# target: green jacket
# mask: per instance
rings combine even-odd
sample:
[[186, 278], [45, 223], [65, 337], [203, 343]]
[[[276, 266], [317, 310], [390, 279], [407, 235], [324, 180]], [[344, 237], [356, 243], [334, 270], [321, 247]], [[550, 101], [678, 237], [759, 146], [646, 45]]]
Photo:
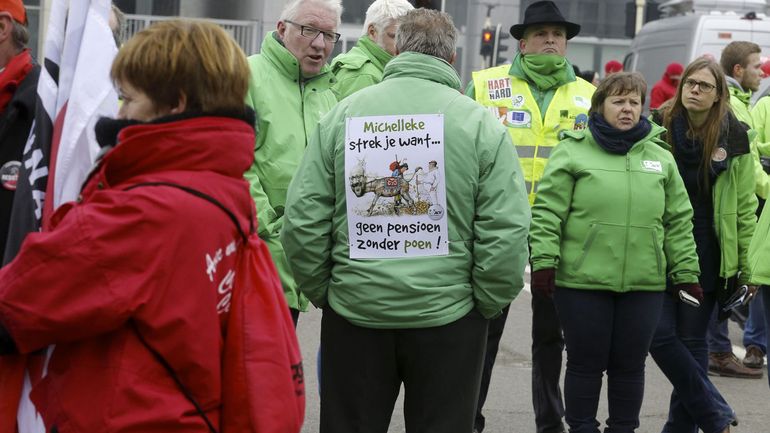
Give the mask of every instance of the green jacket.
[[346, 53], [339, 54], [331, 63], [331, 69], [336, 78], [337, 82], [332, 86], [332, 90], [339, 101], [361, 89], [381, 82], [385, 66], [393, 56], [371, 40], [368, 36], [364, 35], [360, 38], [355, 46]]
[[[712, 200], [714, 207], [715, 230], [720, 247], [720, 276], [726, 279], [734, 276], [740, 272], [739, 282], [743, 284], [751, 282], [751, 275], [748, 265], [747, 253], [756, 224], [757, 197], [754, 193], [754, 158], [750, 152], [749, 133], [733, 114], [729, 113], [725, 120], [718, 146], [728, 150], [728, 168], [718, 176], [712, 190]], [[655, 112], [652, 117], [657, 121], [661, 121], [660, 113]]]
[[607, 152], [596, 143], [589, 130], [566, 132], [567, 137], [553, 151], [540, 185], [533, 209], [533, 220], [531, 230], [532, 270], [556, 268], [556, 285], [570, 288], [607, 290], [617, 292], [640, 291], [664, 291], [668, 275], [674, 283], [698, 282], [699, 267], [692, 231], [692, 209], [675, 161], [658, 137], [664, 129], [654, 124], [651, 133], [635, 144], [625, 156]]
[[[762, 168], [759, 158], [760, 153], [759, 147], [767, 148], [768, 144], [764, 142], [764, 133], [766, 125], [761, 126], [763, 132], [759, 132], [757, 119], [760, 115], [758, 113], [757, 107], [750, 111], [750, 105], [751, 92], [745, 92], [733, 82], [735, 80], [731, 78], [728, 81], [728, 88], [730, 92], [730, 105], [737, 119], [746, 124], [753, 130], [749, 132], [750, 140], [751, 152], [754, 158], [755, 190], [756, 194], [765, 200], [770, 194], [770, 179]], [[761, 121], [766, 124], [767, 119], [763, 118]], [[759, 112], [764, 108], [760, 107]]]
[[[770, 206], [765, 206], [750, 244], [749, 253], [749, 266], [752, 277], [752, 282], [756, 284], [770, 285]], [[768, 290], [765, 289], [765, 296], [770, 296]]]
[[[297, 175], [290, 188], [282, 239], [300, 289], [317, 307], [328, 305], [354, 325], [375, 328], [416, 328], [440, 326], [457, 320], [475, 308], [486, 317], [495, 317], [523, 288], [523, 273], [528, 254], [526, 246], [530, 213], [519, 164], [506, 130], [487, 110], [461, 94], [459, 77], [447, 62], [431, 56], [408, 52], [395, 57], [386, 67], [383, 82], [362, 90], [340, 102], [322, 121], [312, 139]], [[438, 113], [444, 116], [444, 153], [448, 255], [383, 259], [350, 259], [346, 195], [345, 160], [346, 120], [350, 117]]]
[[310, 136], [322, 116], [337, 102], [329, 89], [334, 79], [327, 66], [318, 75], [303, 82], [297, 59], [283, 45], [271, 31], [265, 37], [259, 54], [250, 56], [248, 60], [251, 73], [246, 103], [255, 109], [258, 119], [256, 125], [255, 159], [252, 166], [244, 175], [249, 182], [257, 210], [260, 237], [267, 243], [280, 277], [290, 307], [303, 310], [307, 308], [307, 300], [300, 298], [279, 238], [279, 233], [284, 221], [283, 217], [288, 186], [300, 162]]
[[[770, 97], [761, 97], [751, 110], [751, 114], [754, 130], [757, 134], [756, 140], [752, 140], [752, 153], [758, 162], [760, 156], [770, 157]], [[770, 175], [764, 172], [761, 168], [761, 162], [758, 168], [755, 164], [756, 190], [756, 194], [760, 197], [766, 200], [770, 197]]]

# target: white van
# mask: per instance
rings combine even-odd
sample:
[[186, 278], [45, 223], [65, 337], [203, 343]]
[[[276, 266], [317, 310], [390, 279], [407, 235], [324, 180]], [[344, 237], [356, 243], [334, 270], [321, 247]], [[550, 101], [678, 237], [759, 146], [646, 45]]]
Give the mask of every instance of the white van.
[[723, 48], [732, 41], [746, 40], [755, 42], [762, 48], [764, 56], [770, 54], [770, 18], [764, 14], [767, 4], [763, 1], [756, 11], [745, 11], [746, 4], [750, 1], [740, 2], [744, 9], [729, 11], [690, 12], [683, 15], [673, 16], [650, 22], [643, 26], [632, 42], [627, 55], [624, 60], [624, 71], [638, 71], [643, 74], [648, 84], [648, 96], [652, 87], [662, 76], [668, 64], [678, 62], [686, 67], [691, 61], [705, 54], [711, 54], [718, 63]]

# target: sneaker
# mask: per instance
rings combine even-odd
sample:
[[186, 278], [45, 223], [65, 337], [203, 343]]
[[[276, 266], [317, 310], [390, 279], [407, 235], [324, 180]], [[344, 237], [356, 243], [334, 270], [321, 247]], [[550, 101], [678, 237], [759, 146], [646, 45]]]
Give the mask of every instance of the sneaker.
[[763, 377], [763, 373], [762, 369], [755, 369], [744, 366], [732, 352], [713, 352], [709, 354], [709, 372], [725, 377], [759, 379]]
[[764, 364], [764, 357], [765, 355], [759, 347], [754, 345], [749, 345], [746, 349], [746, 355], [743, 360], [743, 365], [749, 368], [756, 369], [761, 369]]

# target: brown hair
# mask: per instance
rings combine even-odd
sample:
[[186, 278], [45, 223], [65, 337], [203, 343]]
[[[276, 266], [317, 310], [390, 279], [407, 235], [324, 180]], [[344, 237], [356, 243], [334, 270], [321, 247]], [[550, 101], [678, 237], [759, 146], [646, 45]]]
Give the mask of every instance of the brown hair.
[[703, 147], [703, 154], [701, 164], [703, 179], [702, 185], [709, 187], [709, 175], [712, 155], [720, 137], [722, 121], [730, 110], [729, 101], [730, 97], [723, 69], [715, 62], [705, 57], [700, 57], [687, 66], [678, 85], [675, 97], [660, 106], [659, 111], [662, 117], [662, 125], [667, 130], [665, 134], [666, 141], [673, 146], [672, 127], [673, 119], [678, 116], [687, 116], [687, 111], [682, 102], [683, 86], [689, 76], [696, 72], [704, 69], [709, 71], [715, 79], [716, 85], [715, 91], [717, 99], [710, 109], [706, 120], [701, 127], [695, 128], [691, 125], [689, 127], [688, 136], [699, 139]]
[[748, 56], [755, 53], [761, 53], [761, 49], [758, 44], [747, 41], [733, 41], [723, 49], [720, 59], [720, 64], [725, 74], [732, 77], [735, 65], [739, 65], [745, 68], [748, 64]]
[[634, 93], [638, 94], [641, 98], [641, 103], [644, 104], [647, 87], [647, 83], [639, 72], [618, 72], [610, 75], [603, 79], [592, 96], [589, 114], [599, 113], [606, 98], [610, 96], [623, 95]]
[[201, 21], [175, 19], [156, 23], [138, 33], [123, 45], [112, 64], [111, 77], [114, 83], [126, 82], [145, 93], [156, 106], [166, 108], [175, 107], [183, 94], [186, 99], [186, 111], [210, 112], [224, 110], [243, 110], [248, 86], [249, 68], [243, 51], [229, 35], [217, 25]]

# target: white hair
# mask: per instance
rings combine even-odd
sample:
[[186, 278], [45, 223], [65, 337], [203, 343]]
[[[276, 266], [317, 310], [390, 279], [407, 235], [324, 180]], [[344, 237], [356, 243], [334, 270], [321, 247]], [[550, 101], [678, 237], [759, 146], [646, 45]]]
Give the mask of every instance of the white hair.
[[365, 22], [364, 22], [362, 34], [367, 36], [369, 26], [374, 25], [375, 29], [378, 33], [382, 33], [390, 24], [414, 8], [413, 5], [406, 0], [375, 0], [369, 7], [366, 12]]
[[280, 18], [281, 21], [290, 20], [295, 20], [303, 6], [307, 4], [312, 4], [320, 6], [334, 13], [337, 18], [337, 26], [339, 27], [341, 23], [341, 17], [343, 8], [340, 0], [294, 0], [287, 4], [281, 13]]

